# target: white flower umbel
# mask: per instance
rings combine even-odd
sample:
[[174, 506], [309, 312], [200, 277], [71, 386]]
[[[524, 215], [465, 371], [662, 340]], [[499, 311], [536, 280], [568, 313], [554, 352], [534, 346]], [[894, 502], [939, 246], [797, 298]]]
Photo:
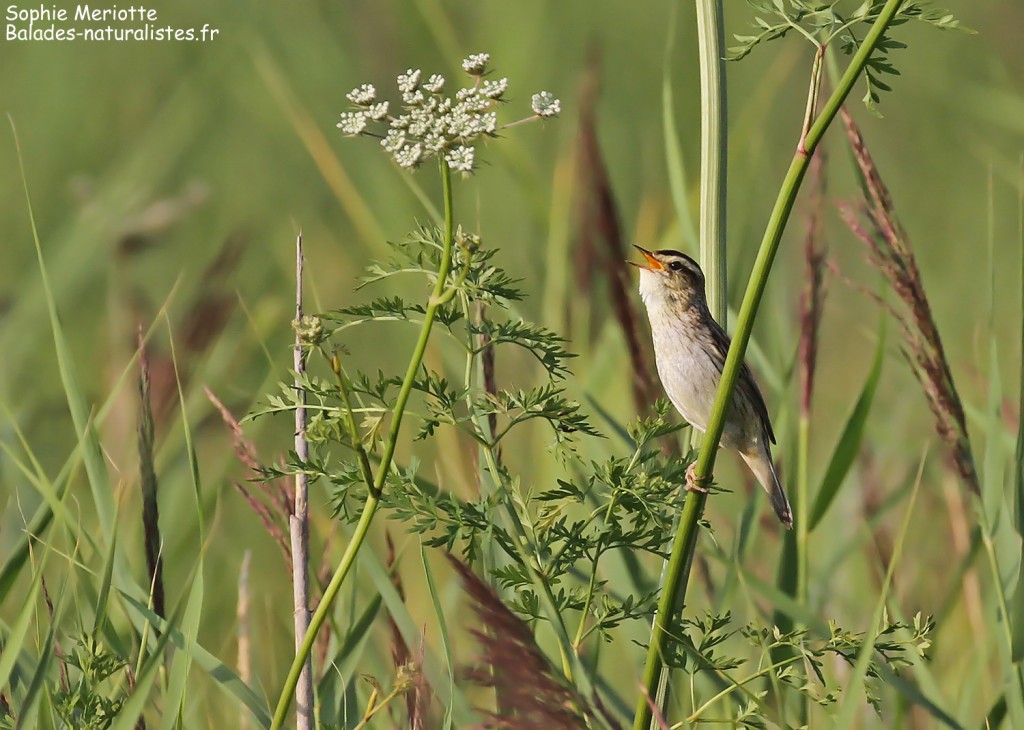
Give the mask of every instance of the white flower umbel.
[[405, 144], [405, 135], [400, 129], [391, 129], [381, 141], [382, 147], [388, 152], [393, 155], [399, 152]]
[[344, 134], [351, 136], [355, 136], [363, 133], [367, 126], [369, 120], [365, 112], [345, 112], [340, 115], [341, 120], [336, 126], [341, 129]]
[[469, 74], [475, 76], [480, 76], [485, 72], [490, 59], [489, 53], [479, 53], [477, 54], [472, 54], [462, 61], [462, 68]]
[[408, 69], [404, 74], [400, 74], [397, 78], [397, 85], [400, 92], [405, 93], [409, 93], [413, 91], [417, 88], [422, 73], [420, 69]]
[[369, 105], [366, 111], [366, 116], [370, 119], [377, 121], [383, 120], [388, 114], [389, 102], [385, 101]]
[[394, 156], [396, 161], [401, 167], [409, 169], [417, 166], [420, 162], [422, 158], [422, 148], [420, 143], [403, 146]]
[[361, 106], [366, 106], [374, 102], [376, 97], [376, 90], [374, 86], [370, 84], [364, 84], [349, 92], [346, 96], [352, 103]]
[[480, 90], [481, 94], [488, 99], [497, 100], [503, 96], [508, 87], [508, 78], [503, 78], [496, 81], [484, 81]]
[[560, 112], [560, 101], [547, 91], [543, 91], [533, 95], [531, 102], [531, 107], [535, 114], [540, 117], [550, 117], [557, 116]]
[[433, 94], [437, 94], [442, 91], [445, 83], [444, 77], [439, 74], [433, 74], [429, 77], [428, 81], [423, 84], [423, 88], [427, 91]]
[[445, 158], [452, 170], [464, 172], [470, 172], [473, 170], [475, 154], [474, 148], [465, 146], [460, 146], [450, 150], [446, 153]]
[[462, 67], [471, 78], [470, 86], [456, 90], [453, 96], [443, 96], [446, 79], [438, 73], [425, 77], [420, 69], [408, 69], [397, 77], [397, 86], [401, 99], [401, 112], [392, 112], [388, 101], [378, 101], [375, 86], [365, 83], [346, 94], [356, 109], [341, 114], [341, 120], [337, 126], [348, 136], [372, 136], [380, 139], [382, 148], [404, 169], [413, 169], [432, 157], [442, 158], [450, 168], [469, 175], [476, 167], [476, 141], [496, 137], [500, 130], [539, 118], [555, 116], [560, 112], [560, 102], [546, 91], [532, 96], [533, 116], [499, 126], [497, 108], [502, 105], [509, 86], [508, 78], [492, 79], [481, 78], [488, 72], [489, 53], [472, 54], [463, 61]]

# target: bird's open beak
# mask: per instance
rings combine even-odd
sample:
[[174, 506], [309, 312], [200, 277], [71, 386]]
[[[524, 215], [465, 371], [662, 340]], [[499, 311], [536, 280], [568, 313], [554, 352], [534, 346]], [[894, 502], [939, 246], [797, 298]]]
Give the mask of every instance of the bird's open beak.
[[633, 245], [645, 258], [647, 262], [647, 265], [631, 261], [627, 262], [639, 268], [651, 271], [660, 271], [665, 269], [665, 266], [649, 251], [637, 245]]

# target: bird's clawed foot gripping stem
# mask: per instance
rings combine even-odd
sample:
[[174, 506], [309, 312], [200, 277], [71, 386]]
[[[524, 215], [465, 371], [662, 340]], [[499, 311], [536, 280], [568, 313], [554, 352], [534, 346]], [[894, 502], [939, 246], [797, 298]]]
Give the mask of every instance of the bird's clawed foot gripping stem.
[[685, 489], [688, 491], [697, 492], [705, 494], [709, 494], [709, 489], [712, 479], [699, 477], [696, 472], [696, 462], [692, 462], [687, 468], [686, 475]]

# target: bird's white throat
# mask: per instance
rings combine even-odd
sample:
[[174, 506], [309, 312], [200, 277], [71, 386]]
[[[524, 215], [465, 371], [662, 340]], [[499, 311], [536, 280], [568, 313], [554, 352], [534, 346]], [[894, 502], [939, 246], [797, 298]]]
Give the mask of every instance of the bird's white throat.
[[666, 293], [667, 289], [660, 280], [660, 274], [641, 267], [639, 279], [639, 292], [643, 301], [649, 312], [654, 308], [662, 306], [666, 301]]

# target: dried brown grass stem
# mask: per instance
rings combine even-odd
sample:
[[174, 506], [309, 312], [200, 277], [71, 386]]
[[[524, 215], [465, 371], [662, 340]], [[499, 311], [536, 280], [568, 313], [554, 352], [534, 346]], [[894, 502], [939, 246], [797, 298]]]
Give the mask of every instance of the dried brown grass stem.
[[137, 344], [139, 355], [139, 373], [138, 384], [139, 404], [137, 434], [139, 460], [144, 546], [151, 590], [153, 611], [160, 617], [166, 617], [161, 544], [162, 540], [160, 531], [157, 493], [158, 485], [155, 469], [154, 442], [155, 436], [150, 367], [143, 331], [140, 324], [137, 334]]
[[863, 199], [854, 204], [841, 204], [840, 214], [851, 230], [867, 246], [869, 262], [882, 273], [904, 307], [891, 309], [903, 333], [903, 351], [921, 385], [934, 418], [936, 429], [950, 459], [966, 486], [974, 493], [981, 493], [963, 409], [937, 327], [933, 317], [907, 233], [898, 220], [892, 198], [882, 179], [859, 130], [850, 115], [843, 109], [842, 114], [848, 139], [861, 175]]
[[819, 150], [810, 163], [810, 186], [811, 198], [808, 210], [807, 230], [804, 243], [804, 258], [806, 282], [800, 301], [800, 336], [798, 351], [801, 400], [801, 414], [808, 419], [810, 414], [816, 366], [820, 324], [822, 314], [826, 249], [821, 246], [823, 209], [826, 190], [824, 150]]

